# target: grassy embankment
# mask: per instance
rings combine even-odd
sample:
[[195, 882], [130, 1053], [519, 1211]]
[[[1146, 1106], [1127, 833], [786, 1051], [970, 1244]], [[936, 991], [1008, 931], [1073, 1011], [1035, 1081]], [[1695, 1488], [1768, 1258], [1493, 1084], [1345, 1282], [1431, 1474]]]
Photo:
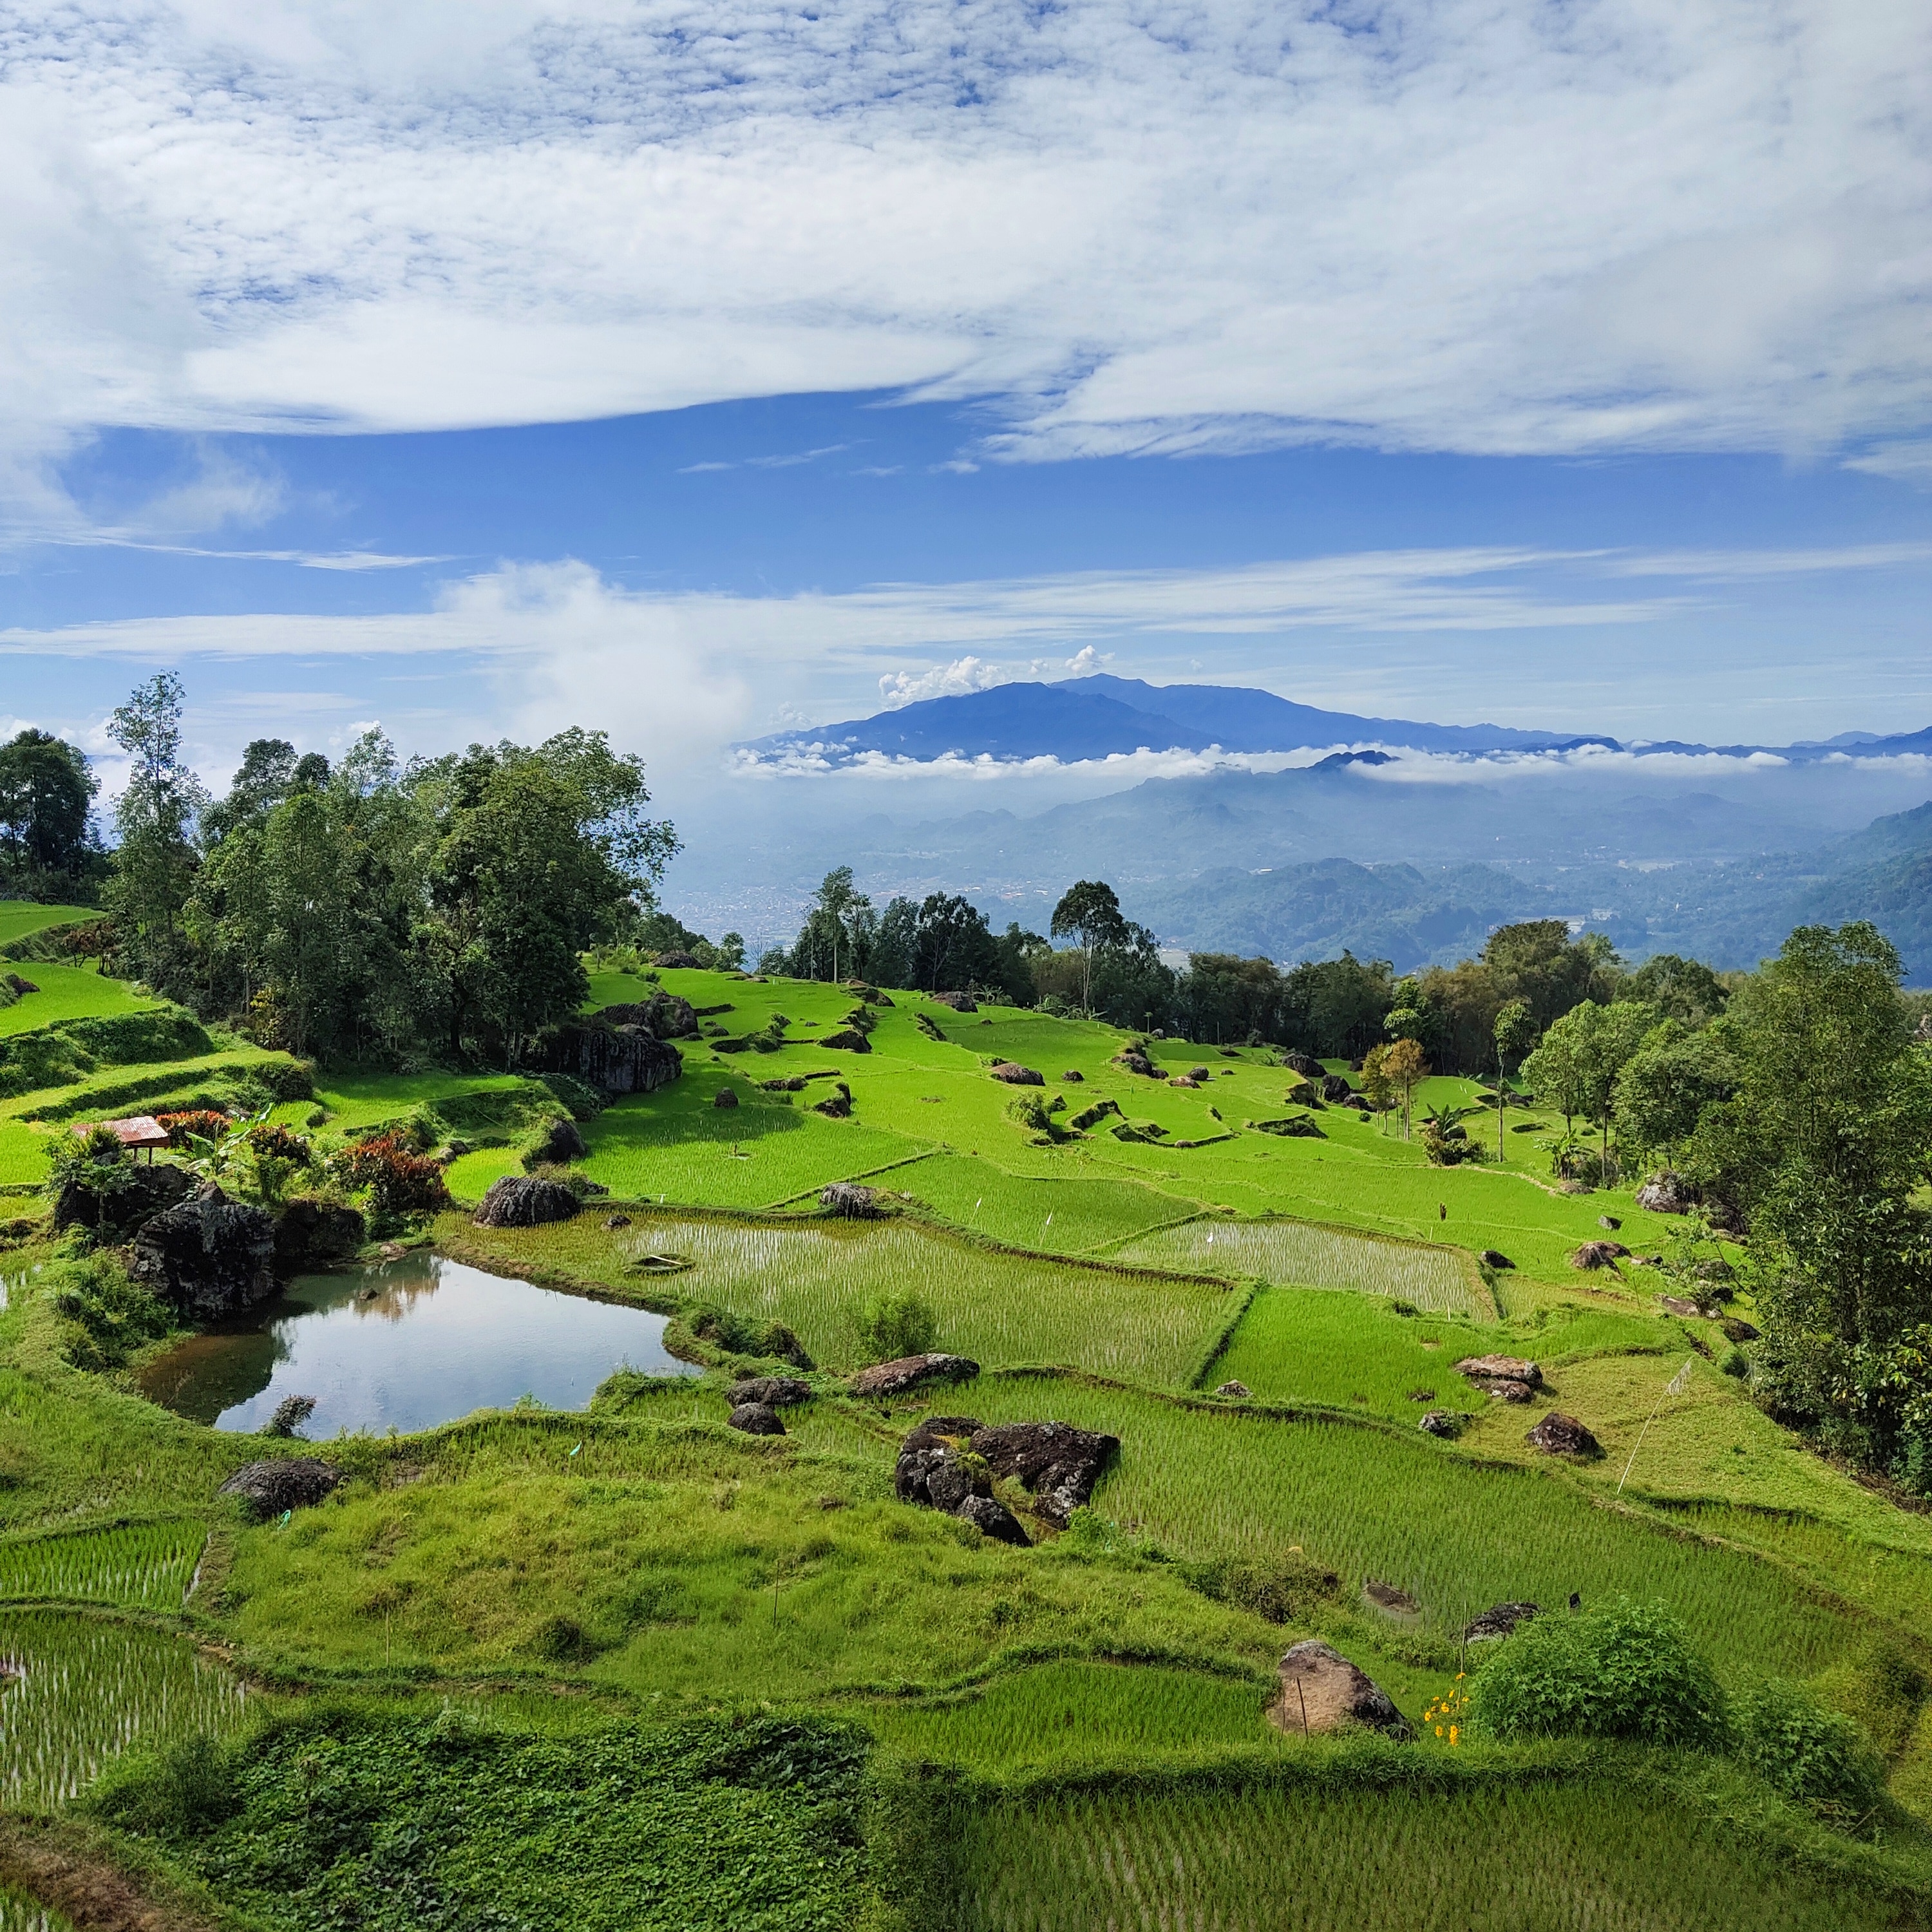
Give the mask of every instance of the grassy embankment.
[[[858, 1310], [881, 1289], [913, 1287], [986, 1373], [935, 1406], [993, 1420], [1052, 1415], [1119, 1435], [1124, 1448], [1082, 1532], [1018, 1552], [890, 1499], [892, 1445], [927, 1402], [881, 1412], [822, 1391], [776, 1442], [726, 1431], [722, 1374], [674, 1386], [615, 1381], [586, 1417], [510, 1413], [332, 1449], [352, 1478], [322, 1508], [249, 1528], [213, 1498], [220, 1478], [266, 1445], [196, 1428], [64, 1360], [58, 1310], [20, 1274], [53, 1252], [35, 1238], [0, 1260], [19, 1289], [0, 1318], [0, 1591], [14, 1602], [94, 1605], [109, 1623], [11, 1612], [12, 1643], [64, 1655], [92, 1633], [184, 1630], [214, 1642], [334, 1767], [345, 1724], [387, 1723], [380, 1750], [407, 1756], [444, 1704], [484, 1724], [436, 1791], [492, 1819], [511, 1779], [596, 1789], [606, 1724], [772, 1708], [857, 1719], [892, 1752], [957, 1765], [975, 1778], [946, 1815], [947, 1922], [989, 1928], [1205, 1915], [1253, 1925], [1429, 1922], [1448, 1844], [1465, 1870], [1527, 1874], [1514, 1891], [1469, 1883], [1468, 1923], [1648, 1925], [1918, 1922], [1927, 1865], [1910, 1814], [1932, 1798], [1916, 1669], [1932, 1663], [1928, 1522], [1819, 1463], [1706, 1362], [1652, 1425], [1621, 1498], [1612, 1494], [1644, 1418], [1712, 1324], [1666, 1318], [1642, 1275], [1578, 1276], [1566, 1257], [1608, 1212], [1641, 1252], [1670, 1233], [1622, 1192], [1569, 1197], [1547, 1185], [1547, 1116], [1508, 1120], [1507, 1165], [1438, 1171], [1384, 1126], [1322, 1109], [1322, 1139], [1280, 1139], [1244, 1124], [1284, 1115], [1288, 1076], [1264, 1054], [1156, 1043], [1168, 1069], [1210, 1068], [1197, 1090], [1125, 1075], [1108, 1030], [1004, 1011], [963, 1016], [900, 994], [860, 1056], [818, 1046], [853, 1004], [842, 990], [667, 972], [662, 982], [720, 1013], [676, 1085], [587, 1122], [585, 1167], [632, 1217], [487, 1236], [453, 1214], [436, 1232], [471, 1259], [688, 1313], [700, 1304], [794, 1328], [825, 1372], [855, 1364]], [[1610, 1754], [1582, 1754], [1558, 1778], [1532, 1752], [1471, 1756], [1426, 1736], [1382, 1782], [1263, 1724], [1275, 1657], [1297, 1635], [1322, 1633], [1375, 1674], [1412, 1717], [1454, 1676], [1460, 1624], [1490, 1601], [1663, 1598], [1733, 1684], [1766, 1671], [1804, 1680], [1864, 1720], [1894, 1766], [1888, 1852], [1828, 1834], [1718, 1766], [1721, 1802], [1661, 1802]], [[622, 1919], [614, 1880], [634, 1841], [572, 1838], [545, 1798], [503, 1826], [496, 1863], [391, 1788], [386, 1802], [416, 1820], [416, 1924], [514, 1888], [518, 1861], [576, 1858], [584, 1882], [506, 1923], [809, 1924], [871, 1888], [929, 1914], [913, 1856], [880, 1821], [753, 1813], [826, 1883], [788, 1892], [774, 1868], [736, 1900], [667, 1852]], [[289, 1838], [295, 1733], [272, 1730], [220, 1772], [237, 1826], [118, 1816], [134, 1843], [268, 1925], [318, 1926], [343, 1890], [380, 1880], [369, 1834]], [[533, 1096], [508, 1076], [328, 1076], [290, 1112], [327, 1137], [431, 1107], [444, 1123], [506, 1121]], [[1521, 1441], [1534, 1413], [1487, 1402], [1452, 1372], [1460, 1354], [1492, 1348], [1531, 1353], [1610, 1451], [1600, 1464], [1554, 1467]], [[1111, 1097], [1141, 1138], [1094, 1132], [1040, 1145], [986, 1066], [1008, 1056], [1042, 1070], [1072, 1114]], [[764, 1774], [704, 1760], [649, 1836], [739, 1810]], [[1222, 1561], [1282, 1566], [1297, 1580], [1286, 1624], [1203, 1592]], [[865, 1173], [898, 1198], [887, 1224], [826, 1224], [811, 1211], [824, 1181]], [[759, 1082], [836, 1068], [855, 1116], [830, 1120]], [[152, 1665], [80, 1662], [74, 1708], [98, 1713]], [[298, 1887], [235, 1851], [243, 1824], [304, 1867]], [[464, 1156], [451, 1179], [472, 1196], [516, 1158], [508, 1146]], [[1456, 1444], [1416, 1432], [1424, 1395], [1473, 1418]], [[179, 1699], [131, 1726], [138, 1741], [165, 1742], [197, 1706]], [[1420, 1612], [1392, 1619], [1363, 1595], [1371, 1580], [1409, 1591]], [[84, 1081], [6, 1102], [33, 1112], [85, 1097]], [[342, 1761], [343, 1815], [383, 1810]], [[86, 1721], [62, 1789], [100, 1761]], [[1519, 1267], [1486, 1279], [1472, 1256], [1493, 1246]], [[1229, 1377], [1253, 1390], [1245, 1403], [1198, 1393]], [[855, 1835], [903, 1868], [862, 1870]], [[1432, 1082], [1418, 1102], [1460, 1098], [1470, 1083]], [[613, 977], [598, 1004], [647, 990]], [[60, 1796], [43, 1774], [15, 1803]]]

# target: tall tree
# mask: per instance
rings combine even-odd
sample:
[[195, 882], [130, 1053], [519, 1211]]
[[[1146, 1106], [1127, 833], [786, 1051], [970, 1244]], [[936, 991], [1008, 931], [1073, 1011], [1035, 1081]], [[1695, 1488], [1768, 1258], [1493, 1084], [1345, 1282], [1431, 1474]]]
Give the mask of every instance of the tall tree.
[[1526, 1054], [1534, 1044], [1536, 1036], [1534, 1022], [1526, 1001], [1516, 998], [1506, 1003], [1497, 1012], [1492, 1029], [1497, 1063], [1497, 1108], [1498, 1125], [1498, 1161], [1504, 1159], [1504, 1116], [1507, 1104], [1507, 1076], [1508, 1063]]
[[93, 848], [91, 814], [98, 784], [82, 751], [52, 734], [29, 727], [0, 747], [0, 849], [16, 874], [38, 872], [72, 878], [80, 876]]
[[128, 778], [114, 810], [119, 841], [107, 898], [123, 946], [140, 974], [156, 986], [178, 991], [192, 970], [182, 946], [179, 920], [190, 892], [198, 857], [191, 840], [199, 812], [208, 802], [206, 792], [182, 754], [183, 686], [174, 673], [160, 672], [137, 687], [109, 718], [108, 734], [130, 760]]
[[1083, 1009], [1091, 1012], [1094, 965], [1096, 956], [1127, 946], [1130, 931], [1113, 888], [1102, 881], [1080, 880], [1068, 889], [1057, 904], [1051, 916], [1050, 932], [1054, 938], [1072, 938], [1083, 954]]

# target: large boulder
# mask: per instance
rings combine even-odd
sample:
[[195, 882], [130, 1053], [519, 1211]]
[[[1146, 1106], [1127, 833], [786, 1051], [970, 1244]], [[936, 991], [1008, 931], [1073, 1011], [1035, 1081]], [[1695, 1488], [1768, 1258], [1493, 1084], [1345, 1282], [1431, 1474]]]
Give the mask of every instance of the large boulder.
[[806, 1402], [813, 1394], [809, 1384], [794, 1377], [766, 1376], [747, 1378], [733, 1385], [727, 1392], [726, 1400], [734, 1408], [748, 1403], [758, 1403], [774, 1408]]
[[1158, 1069], [1144, 1053], [1136, 1048], [1129, 1048], [1114, 1056], [1113, 1063], [1130, 1072], [1145, 1077], [1162, 1077]]
[[933, 1003], [944, 1006], [958, 1013], [973, 1013], [978, 1010], [976, 1001], [969, 994], [963, 992], [935, 992], [928, 996]]
[[728, 1426], [748, 1434], [763, 1436], [784, 1436], [786, 1432], [784, 1424], [774, 1407], [766, 1402], [752, 1401], [734, 1406], [728, 1418]]
[[1614, 1268], [1617, 1260], [1629, 1258], [1632, 1251], [1626, 1246], [1614, 1240], [1599, 1240], [1582, 1243], [1570, 1257], [1572, 1267], [1586, 1270]]
[[327, 1267], [351, 1258], [368, 1238], [363, 1216], [353, 1208], [305, 1197], [289, 1201], [274, 1225], [273, 1264], [278, 1274], [286, 1276]]
[[1013, 1478], [1034, 1495], [1039, 1514], [1047, 1521], [1063, 1527], [1075, 1510], [1087, 1504], [1104, 1466], [1120, 1447], [1118, 1437], [1084, 1430], [1060, 1421], [998, 1424], [976, 1431], [968, 1442], [972, 1453], [982, 1458], [995, 1476]]
[[1292, 1646], [1280, 1661], [1280, 1694], [1268, 1713], [1279, 1728], [1290, 1732], [1326, 1733], [1356, 1726], [1372, 1729], [1404, 1740], [1413, 1736], [1412, 1728], [1379, 1685], [1326, 1642], [1310, 1639]]
[[1327, 1070], [1318, 1059], [1299, 1050], [1290, 1050], [1282, 1056], [1284, 1065], [1310, 1081], [1318, 1082], [1328, 1077]]
[[537, 1162], [560, 1165], [586, 1157], [590, 1150], [576, 1123], [565, 1115], [549, 1120], [543, 1141], [532, 1150], [530, 1158]]
[[886, 1400], [933, 1382], [956, 1383], [974, 1378], [980, 1372], [978, 1364], [963, 1357], [934, 1352], [898, 1358], [862, 1370], [850, 1378], [848, 1392], [862, 1399]]
[[615, 1004], [599, 1010], [592, 1017], [595, 1021], [614, 1027], [634, 1026], [642, 1028], [661, 1040], [698, 1037], [700, 1030], [699, 1017], [691, 1003], [679, 996], [659, 990], [646, 1001]]
[[694, 955], [680, 950], [675, 950], [658, 953], [653, 956], [652, 963], [657, 968], [670, 970], [697, 970], [700, 968], [700, 962]]
[[1494, 1604], [1468, 1624], [1462, 1635], [1470, 1642], [1500, 1639], [1511, 1635], [1520, 1624], [1540, 1614], [1539, 1606], [1532, 1601], [1509, 1601]]
[[1507, 1381], [1534, 1387], [1540, 1385], [1544, 1378], [1539, 1365], [1534, 1361], [1503, 1354], [1492, 1354], [1460, 1360], [1455, 1365], [1456, 1371], [1479, 1385]]
[[1424, 1414], [1418, 1425], [1421, 1432], [1442, 1439], [1454, 1440], [1460, 1434], [1460, 1422], [1454, 1414], [1447, 1410], [1435, 1409]]
[[532, 1071], [568, 1074], [609, 1094], [650, 1093], [680, 1078], [683, 1064], [680, 1052], [648, 1027], [607, 1023], [600, 1017], [590, 1021], [568, 1023], [549, 1030], [538, 1039], [530, 1065]]
[[1527, 1434], [1525, 1440], [1545, 1454], [1596, 1459], [1603, 1454], [1601, 1446], [1591, 1430], [1579, 1420], [1553, 1409], [1544, 1414]]
[[1349, 1082], [1345, 1076], [1327, 1072], [1320, 1081], [1321, 1098], [1326, 1102], [1334, 1104], [1345, 1103], [1349, 1100], [1352, 1091]]
[[135, 1234], [128, 1271], [180, 1313], [194, 1321], [212, 1321], [239, 1312], [274, 1294], [274, 1224], [269, 1214], [261, 1208], [232, 1202], [212, 1183], [146, 1221]]
[[974, 1493], [968, 1496], [950, 1512], [960, 1520], [973, 1524], [988, 1538], [1021, 1547], [1029, 1547], [1029, 1539], [1019, 1522], [1006, 1508], [995, 1499]]
[[570, 1220], [580, 1206], [577, 1195], [562, 1183], [533, 1176], [506, 1176], [491, 1184], [473, 1217], [476, 1225], [488, 1227], [529, 1226]]
[[1682, 1175], [1666, 1168], [1652, 1175], [1636, 1191], [1637, 1205], [1652, 1212], [1669, 1215], [1688, 1214], [1695, 1206], [1694, 1189]]
[[1499, 1251], [1491, 1248], [1480, 1251], [1478, 1259], [1485, 1265], [1494, 1270], [1514, 1270], [1515, 1264], [1513, 1261]]
[[257, 1461], [244, 1466], [220, 1486], [217, 1494], [239, 1498], [249, 1514], [260, 1521], [296, 1508], [314, 1506], [328, 1496], [343, 1480], [342, 1473], [328, 1462], [311, 1457], [284, 1457]]
[[860, 1184], [834, 1181], [821, 1190], [819, 1197], [820, 1205], [830, 1214], [844, 1218], [869, 1219], [881, 1218], [884, 1212], [875, 1190]]
[[863, 1054], [872, 1052], [869, 1042], [865, 1035], [856, 1029], [846, 1028], [836, 1030], [823, 1036], [818, 1043], [823, 1048]]
[[1042, 1076], [1039, 1071], [1016, 1063], [1008, 1061], [998, 1063], [988, 1070], [989, 1077], [1002, 1083], [1020, 1086], [1041, 1086], [1044, 1084]]
[[196, 1186], [195, 1177], [184, 1168], [164, 1162], [157, 1165], [130, 1165], [130, 1184], [119, 1190], [99, 1196], [70, 1181], [62, 1186], [55, 1205], [55, 1225], [58, 1230], [76, 1226], [109, 1232], [122, 1240], [147, 1220], [186, 1199]]

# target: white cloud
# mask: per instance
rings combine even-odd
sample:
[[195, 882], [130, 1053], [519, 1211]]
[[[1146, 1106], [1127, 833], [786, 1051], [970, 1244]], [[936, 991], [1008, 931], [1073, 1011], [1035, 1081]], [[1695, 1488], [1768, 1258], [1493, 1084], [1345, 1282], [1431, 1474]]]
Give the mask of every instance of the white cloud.
[[1023, 674], [968, 655], [942, 666], [934, 667], [919, 674], [901, 672], [884, 674], [878, 680], [880, 702], [884, 709], [894, 710], [925, 700], [988, 689], [1012, 681]]
[[1889, 442], [1844, 462], [1844, 467], [1927, 488], [1932, 488], [1932, 440]]
[[[1811, 0], [1387, 0], [1352, 9], [1214, 0], [1159, 21], [1123, 0], [1041, 9], [1021, 0], [832, 0], [811, 11], [628, 0], [184, 0], [173, 9], [131, 0], [22, 0], [0, 53], [0, 237], [9, 290], [0, 324], [0, 406], [16, 497], [32, 496], [68, 436], [92, 424], [410, 428], [595, 416], [780, 392], [866, 388], [995, 398], [1002, 418], [982, 452], [1022, 458], [1244, 447], [1298, 437], [1477, 451], [1770, 448], [1801, 453], [1912, 431], [1932, 418], [1928, 99], [1932, 12]], [[1853, 460], [1888, 476], [1916, 460], [1881, 450]]]

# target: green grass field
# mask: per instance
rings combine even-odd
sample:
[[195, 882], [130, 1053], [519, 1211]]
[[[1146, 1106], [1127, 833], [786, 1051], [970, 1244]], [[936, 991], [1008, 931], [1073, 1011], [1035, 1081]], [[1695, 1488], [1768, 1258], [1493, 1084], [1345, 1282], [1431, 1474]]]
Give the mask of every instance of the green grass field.
[[0, 946], [5, 946], [38, 932], [65, 925], [80, 923], [100, 917], [98, 910], [80, 907], [43, 904], [27, 901], [0, 900]]
[[[1321, 1139], [1271, 1136], [1292, 1078], [1268, 1052], [1157, 1042], [1168, 1084], [1118, 1068], [1118, 1034], [1005, 1008], [968, 1016], [896, 993], [862, 1054], [822, 1046], [855, 1003], [845, 988], [667, 970], [655, 982], [717, 1012], [668, 1089], [616, 1100], [586, 1124], [582, 1176], [610, 1190], [571, 1220], [530, 1229], [478, 1230], [459, 1208], [421, 1232], [474, 1264], [692, 1316], [700, 1306], [794, 1330], [818, 1366], [778, 1438], [731, 1431], [718, 1368], [674, 1383], [617, 1376], [586, 1412], [482, 1413], [420, 1435], [315, 1444], [347, 1477], [322, 1505], [247, 1523], [216, 1492], [229, 1473], [276, 1446], [192, 1424], [68, 1359], [56, 1244], [36, 1228], [0, 1256], [0, 1600], [30, 1676], [0, 1692], [0, 1779], [22, 1804], [64, 1801], [127, 1742], [166, 1746], [198, 1728], [230, 1738], [268, 1708], [170, 1631], [203, 1638], [313, 1733], [309, 1758], [266, 1737], [238, 1748], [240, 1825], [143, 1839], [139, 1852], [290, 1932], [331, 1923], [329, 1884], [374, 1884], [362, 1852], [310, 1841], [304, 1792], [375, 1791], [368, 1763], [497, 1767], [410, 1774], [518, 1846], [588, 1846], [580, 1922], [674, 1925], [570, 1808], [618, 1744], [554, 1752], [530, 1738], [610, 1739], [614, 1723], [854, 1724], [891, 1762], [943, 1765], [958, 1798], [918, 1811], [950, 1889], [931, 1921], [980, 1928], [1688, 1928], [1932, 1923], [1932, 1522], [1812, 1456], [1718, 1370], [1715, 1325], [1664, 1315], [1650, 1273], [1580, 1274], [1568, 1257], [1610, 1216], [1632, 1248], [1656, 1252], [1672, 1232], [1623, 1190], [1565, 1195], [1548, 1181], [1549, 1115], [1508, 1116], [1505, 1162], [1436, 1170], [1393, 1124], [1320, 1108]], [[1873, 1729], [1901, 1803], [1876, 1847], [1797, 1815], [1726, 1760], [1636, 1760], [1592, 1750], [1328, 1745], [1273, 1730], [1261, 1715], [1286, 1645], [1320, 1634], [1370, 1672], [1412, 1718], [1452, 1679], [1461, 1624], [1490, 1603], [1528, 1598], [1556, 1612], [1570, 1594], [1663, 1600], [1734, 1688], [1766, 1672], [1803, 1680]], [[936, 1410], [993, 1421], [1059, 1419], [1121, 1439], [1076, 1535], [1054, 1536], [1007, 1483], [1037, 1546], [1015, 1550], [892, 1493], [897, 1442]], [[426, 1108], [470, 1145], [446, 1177], [460, 1204], [521, 1164], [518, 1142], [554, 1096], [509, 1073], [328, 1070], [274, 1116], [330, 1144]], [[230, 1090], [270, 1055], [236, 1046], [190, 1060], [115, 1066], [0, 1102], [0, 1186], [38, 1183], [47, 1138], [71, 1120]], [[827, 1829], [827, 1886], [791, 1912], [776, 1866], [748, 1858], [706, 1910], [734, 1927], [893, 1923], [868, 1892], [872, 1813]], [[983, 1364], [976, 1381], [882, 1406], [842, 1396], [868, 1303], [910, 1291], [930, 1309], [938, 1346]], [[483, 1840], [392, 1792], [414, 1846], [387, 1932], [431, 1932], [496, 1882]], [[1528, 1409], [1493, 1401], [1454, 1373], [1464, 1354], [1532, 1356], [1549, 1387]], [[740, 1774], [727, 1750], [650, 1812], [654, 1828], [692, 1834]], [[1524, 1432], [1552, 1406], [1585, 1420], [1606, 1453], [1574, 1467], [1539, 1454]], [[1232, 1562], [1296, 1578], [1287, 1622], [1269, 1622], [1214, 1580]], [[52, 997], [96, 1003], [70, 1018], [136, 1010], [130, 989], [80, 969], [32, 968]], [[1004, 1058], [1038, 1069], [1063, 1106], [1043, 1138], [988, 1070]], [[862, 1174], [886, 1195], [886, 1220], [824, 1217], [818, 1190]], [[302, 1873], [285, 1889], [236, 1876], [284, 1832]], [[647, 998], [652, 981], [596, 974], [592, 1005]], [[1364, 1594], [1371, 1581], [1410, 1592], [1420, 1613], [1391, 1618]], [[1467, 1418], [1453, 1443], [1417, 1430], [1426, 1406]], [[813, 1112], [837, 1079], [850, 1088], [851, 1118]], [[1472, 1082], [1429, 1082], [1420, 1103], [1467, 1098]], [[1518, 1264], [1486, 1280], [1474, 1254], [1493, 1246]], [[810, 1753], [788, 1730], [779, 1759], [794, 1779]], [[1078, 1131], [1070, 1119], [1102, 1099], [1120, 1109]], [[790, 1096], [761, 1082], [822, 1075]]]
[[156, 1007], [162, 1003], [140, 998], [125, 982], [104, 976], [93, 968], [34, 962], [22, 974], [39, 989], [0, 1008], [0, 1036], [20, 1034], [73, 1020], [137, 1012]]

